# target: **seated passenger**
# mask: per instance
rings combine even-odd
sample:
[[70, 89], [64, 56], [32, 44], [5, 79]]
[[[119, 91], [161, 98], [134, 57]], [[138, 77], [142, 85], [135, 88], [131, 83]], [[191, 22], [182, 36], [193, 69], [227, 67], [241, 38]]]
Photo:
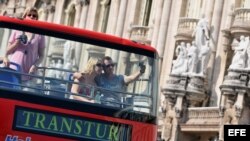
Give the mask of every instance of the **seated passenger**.
[[[86, 85], [96, 86], [96, 84], [94, 80], [94, 78], [98, 75], [102, 73], [102, 66], [101, 61], [96, 58], [90, 58], [88, 61], [86, 68], [83, 72], [79, 74], [79, 72], [74, 74], [74, 82], [79, 83], [88, 84]], [[82, 93], [86, 95], [86, 96], [90, 96], [91, 90], [89, 87], [85, 87], [78, 84], [73, 84], [71, 90], [72, 93], [78, 94], [82, 94]], [[93, 103], [95, 101], [84, 97], [74, 95], [73, 98], [77, 100], [88, 102], [92, 102]]]
[[[114, 68], [115, 64], [113, 62], [111, 57], [107, 56], [105, 58], [104, 56], [102, 63], [103, 63], [103, 67], [104, 73], [99, 75], [95, 77], [95, 81], [97, 86], [108, 89], [118, 91], [123, 91], [125, 86], [131, 82], [135, 80], [145, 72], [145, 65], [140, 65], [140, 70], [133, 74], [128, 76], [124, 75], [118, 75], [114, 74]], [[103, 92], [104, 96], [103, 96], [102, 100], [107, 101], [111, 101], [115, 103], [104, 102], [104, 104], [112, 106], [118, 107], [121, 105], [117, 104], [113, 104], [116, 103], [116, 102], [119, 103], [121, 102], [121, 96], [118, 94], [112, 94], [109, 92]]]

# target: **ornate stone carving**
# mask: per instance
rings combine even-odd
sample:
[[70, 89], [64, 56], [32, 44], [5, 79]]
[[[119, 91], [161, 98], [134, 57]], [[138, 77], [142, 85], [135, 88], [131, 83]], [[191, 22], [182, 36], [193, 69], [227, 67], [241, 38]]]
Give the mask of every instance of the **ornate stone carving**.
[[[208, 63], [211, 52], [211, 50], [209, 46], [209, 37], [210, 39], [209, 32], [208, 22], [205, 18], [201, 18], [198, 23], [196, 27], [193, 32], [194, 41], [192, 41], [192, 46], [189, 42], [193, 39], [186, 41], [186, 51], [182, 51], [185, 47], [185, 43], [181, 41], [181, 45], [178, 45], [176, 49], [177, 51], [175, 52], [180, 51], [177, 53], [177, 59], [173, 61], [172, 74], [183, 74], [194, 75], [205, 76], [206, 72], [206, 68]], [[187, 69], [185, 68], [187, 65]]]
[[235, 111], [233, 107], [234, 102], [233, 101], [228, 99], [227, 101], [226, 108], [223, 119], [223, 123], [226, 124], [237, 124], [237, 119], [235, 115]]
[[[250, 55], [247, 55], [247, 50], [250, 50], [248, 49], [249, 43], [249, 37], [244, 37], [243, 35], [241, 36], [240, 37], [240, 42], [237, 43], [239, 44], [235, 47], [234, 51], [235, 49], [234, 53], [235, 52], [233, 57], [231, 65], [228, 67], [231, 69], [241, 69], [246, 68], [247, 65], [246, 64], [247, 56], [250, 56]], [[233, 40], [236, 42], [237, 42], [237, 40]]]
[[235, 105], [235, 115], [237, 118], [241, 117], [242, 112], [243, 108], [243, 107], [239, 105]]
[[150, 28], [146, 26], [135, 25], [131, 25], [130, 28], [129, 32], [130, 31], [131, 32], [130, 37], [131, 40], [141, 43], [146, 44], [150, 44], [151, 42], [152, 41], [148, 39], [149, 30]]
[[187, 76], [175, 75], [170, 75], [169, 79], [167, 80], [166, 85], [165, 84], [162, 90], [167, 94], [170, 91], [181, 92], [185, 92], [186, 87], [188, 79], [188, 77]]
[[7, 4], [8, 0], [0, 0], [0, 4]]
[[219, 109], [219, 113], [220, 117], [223, 117], [224, 115], [225, 110], [225, 106], [220, 106]]
[[198, 74], [202, 76], [205, 76], [206, 72], [207, 68], [206, 70], [207, 67], [211, 52], [211, 48], [209, 46], [209, 40], [207, 40], [205, 44], [206, 45], [202, 45], [199, 52], [198, 59], [200, 62], [198, 69]]
[[90, 0], [77, 0], [80, 4], [85, 6], [90, 4]]
[[100, 4], [106, 6], [110, 4], [111, 2], [111, 0], [101, 0]]
[[249, 24], [250, 26], [249, 21], [250, 23], [249, 18], [249, 16], [248, 16], [250, 12], [249, 8], [236, 8], [234, 11], [233, 16], [234, 20], [233, 18], [233, 24], [231, 28], [230, 27], [231, 33], [232, 35], [237, 38], [241, 36], [239, 35], [249, 35]]
[[197, 24], [199, 19], [192, 18], [186, 17], [181, 17], [179, 21], [177, 32], [177, 36], [176, 34], [175, 38], [177, 42], [182, 42], [182, 41], [186, 42], [190, 42], [192, 39], [192, 34]]
[[176, 107], [175, 110], [176, 117], [179, 118], [181, 117], [181, 109], [180, 109]]
[[209, 33], [208, 20], [204, 18], [201, 18], [198, 22], [196, 27], [193, 33], [193, 35], [195, 38], [195, 43], [199, 49], [206, 44], [206, 41], [209, 40], [210, 36], [209, 38]]
[[173, 101], [169, 100], [171, 101], [168, 101], [168, 109], [164, 120], [163, 135], [163, 136], [166, 141], [169, 141], [171, 139], [173, 126], [173, 121], [175, 118], [175, 112], [174, 105]]
[[197, 69], [198, 57], [198, 51], [200, 50], [198, 50], [196, 45], [195, 42], [192, 42], [192, 46], [190, 43], [187, 43], [187, 54], [188, 70], [188, 74], [192, 74], [190, 75], [197, 73]]
[[173, 61], [172, 74], [175, 74], [179, 75], [184, 73], [187, 72], [188, 65], [187, 60], [188, 62], [187, 57], [187, 51], [186, 46], [184, 42], [181, 42], [181, 44], [177, 46], [176, 51], [175, 51], [177, 55], [177, 59]]
[[188, 84], [187, 89], [188, 92], [199, 93], [201, 94], [205, 92], [205, 91], [204, 87], [205, 88], [204, 84], [205, 78], [197, 76], [191, 76]]

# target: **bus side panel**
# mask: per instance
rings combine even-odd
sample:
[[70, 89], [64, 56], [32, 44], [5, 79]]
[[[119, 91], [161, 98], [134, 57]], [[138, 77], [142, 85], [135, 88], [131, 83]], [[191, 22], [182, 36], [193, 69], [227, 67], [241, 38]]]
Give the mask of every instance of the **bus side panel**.
[[12, 129], [14, 119], [14, 115], [16, 103], [16, 101], [12, 100], [4, 99], [0, 98], [0, 138], [1, 141], [17, 141], [21, 140], [26, 141], [70, 141], [72, 140], [60, 138], [42, 135], [25, 132], [16, 131]]
[[[99, 120], [114, 123], [119, 123], [128, 125], [133, 128], [132, 129], [132, 135], [128, 135], [125, 140], [138, 141], [155, 141], [157, 136], [156, 133], [157, 129], [156, 125], [150, 124], [146, 124], [139, 122], [131, 121], [115, 118], [104, 116], [81, 112], [58, 108], [41, 105], [28, 103], [26, 102], [21, 101], [2, 98], [0, 98], [0, 114], [1, 112], [0, 119], [0, 140], [11, 141], [12, 141], [20, 139], [26, 141], [42, 141], [46, 140], [50, 141], [61, 141], [80, 140], [78, 139], [73, 139], [65, 137], [63, 136], [65, 135], [60, 136], [51, 134], [49, 135], [42, 133], [44, 134], [37, 132], [33, 133], [24, 131], [19, 131], [14, 129], [14, 125], [13, 125], [17, 119], [13, 119], [15, 118], [15, 109], [17, 109], [17, 107], [21, 107], [39, 110], [41, 111], [45, 111], [49, 113], [55, 112], [64, 115], [68, 115], [73, 117], [77, 117], [89, 119], [98, 121]], [[84, 141], [88, 141], [85, 138]], [[121, 141], [118, 138], [117, 141]]]

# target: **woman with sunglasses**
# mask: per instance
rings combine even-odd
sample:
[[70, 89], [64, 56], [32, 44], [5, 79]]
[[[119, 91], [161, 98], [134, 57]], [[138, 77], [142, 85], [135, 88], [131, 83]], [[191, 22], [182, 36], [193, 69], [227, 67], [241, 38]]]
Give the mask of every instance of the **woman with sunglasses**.
[[[80, 75], [80, 78], [79, 76], [79, 72], [76, 72], [74, 75], [74, 82], [77, 83], [83, 83], [84, 85], [74, 84], [72, 85], [71, 92], [75, 94], [83, 94], [87, 96], [90, 96], [91, 91], [90, 87], [86, 86], [87, 85], [92, 86], [96, 86], [94, 79], [96, 76], [101, 74], [102, 72], [102, 67], [101, 60], [100, 60], [96, 58], [90, 58], [87, 63], [86, 68]], [[89, 99], [85, 97], [77, 96], [74, 95], [73, 98], [74, 99], [82, 101], [94, 103], [94, 100]]]
[[[38, 66], [42, 61], [44, 57], [45, 43], [45, 37], [41, 35], [36, 34], [22, 31], [14, 30], [13, 30], [9, 39], [9, 42], [5, 56], [8, 57], [8, 55], [11, 55], [10, 60], [6, 60], [5, 59], [4, 64], [10, 64], [7, 62], [13, 62], [19, 65], [20, 65], [21, 71], [23, 73], [27, 73], [31, 74], [36, 72], [36, 66]], [[22, 17], [23, 19], [28, 20], [38, 20], [38, 13], [36, 8], [32, 7], [26, 9]], [[21, 79], [23, 84], [27, 83], [28, 84], [31, 78], [27, 76], [22, 76]], [[10, 65], [10, 68], [15, 69], [16, 69], [14, 66]]]

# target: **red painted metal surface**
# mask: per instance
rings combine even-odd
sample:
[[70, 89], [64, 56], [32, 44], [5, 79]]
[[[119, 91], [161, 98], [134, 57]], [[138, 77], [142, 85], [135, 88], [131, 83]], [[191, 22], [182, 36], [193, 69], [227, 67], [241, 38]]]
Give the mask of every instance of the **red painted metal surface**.
[[[26, 132], [16, 131], [12, 129], [14, 121], [14, 117], [15, 107], [18, 106], [40, 110], [51, 112], [55, 112], [56, 111], [58, 113], [65, 114], [73, 116], [79, 116], [85, 118], [100, 120], [108, 121], [112, 122], [128, 124], [128, 125], [132, 125], [132, 141], [155, 141], [156, 139], [156, 132], [157, 128], [156, 125], [150, 124], [145, 124], [141, 122], [130, 121], [116, 118], [109, 117], [98, 115], [86, 113], [75, 111], [63, 109], [36, 104], [32, 104], [25, 102], [14, 100], [7, 99], [3, 98], [0, 98], [0, 114], [1, 112], [0, 119], [0, 140], [5, 140], [8, 134], [12, 137], [12, 138], [17, 135], [19, 140], [20, 139], [24, 140], [29, 138], [33, 141], [69, 141], [73, 139], [71, 139], [63, 138], [50, 136], [48, 135], [42, 135], [38, 133], [35, 134], [33, 133]], [[28, 141], [30, 140], [25, 140]]]

